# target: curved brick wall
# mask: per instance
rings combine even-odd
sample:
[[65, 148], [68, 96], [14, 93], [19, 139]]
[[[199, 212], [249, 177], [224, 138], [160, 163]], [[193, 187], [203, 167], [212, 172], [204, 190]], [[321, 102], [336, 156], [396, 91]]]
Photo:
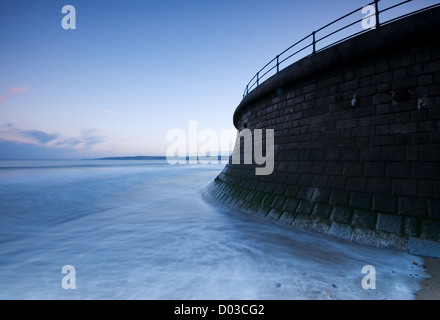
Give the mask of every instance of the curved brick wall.
[[229, 164], [206, 190], [205, 197], [266, 219], [305, 230], [326, 234], [357, 243], [396, 249], [427, 256], [440, 256], [440, 43], [437, 39], [440, 32], [440, 7], [401, 20], [354, 38], [297, 62], [266, 81], [244, 98], [234, 114], [234, 123], [237, 129], [275, 129], [275, 165], [273, 174], [266, 176], [255, 176], [255, 165]]

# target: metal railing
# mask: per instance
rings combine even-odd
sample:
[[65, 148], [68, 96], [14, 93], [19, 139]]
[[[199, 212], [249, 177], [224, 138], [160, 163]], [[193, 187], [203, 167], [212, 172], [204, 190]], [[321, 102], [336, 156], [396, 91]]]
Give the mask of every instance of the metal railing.
[[[282, 64], [308, 49], [311, 48], [311, 55], [321, 51], [358, 35], [380, 27], [385, 24], [389, 23], [413, 14], [439, 6], [440, 4], [436, 4], [419, 10], [382, 21], [380, 18], [381, 14], [401, 6], [413, 0], [403, 1], [380, 10], [379, 6], [380, 0], [375, 0], [355, 10], [354, 10], [313, 32], [295, 43], [283, 51], [261, 68], [249, 82], [246, 87], [243, 96], [244, 99], [251, 91], [260, 85], [261, 81], [271, 73], [275, 74], [280, 72]], [[374, 17], [375, 15], [375, 22], [372, 27], [364, 28], [360, 31], [352, 33], [317, 50], [317, 44], [347, 29]], [[364, 14], [362, 18], [343, 26], [338, 29], [318, 37], [324, 31], [329, 29], [330, 27], [362, 10], [367, 6], [373, 6], [374, 8], [373, 12], [368, 15]], [[298, 48], [303, 42], [307, 42], [304, 47]], [[305, 41], [311, 38], [310, 43]]]

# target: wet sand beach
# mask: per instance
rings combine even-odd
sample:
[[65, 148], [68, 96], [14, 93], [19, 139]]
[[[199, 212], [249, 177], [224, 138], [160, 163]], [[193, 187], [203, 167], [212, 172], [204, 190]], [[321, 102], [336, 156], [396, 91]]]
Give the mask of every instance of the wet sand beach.
[[422, 288], [417, 294], [417, 300], [440, 300], [440, 259], [430, 258], [426, 258], [424, 263], [426, 268], [426, 272], [432, 277], [425, 280], [421, 283]]

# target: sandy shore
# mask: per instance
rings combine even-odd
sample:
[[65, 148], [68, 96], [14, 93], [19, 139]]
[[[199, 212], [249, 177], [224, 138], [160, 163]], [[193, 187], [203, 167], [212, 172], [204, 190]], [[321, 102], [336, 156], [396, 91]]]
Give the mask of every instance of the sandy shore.
[[425, 280], [421, 283], [422, 288], [417, 294], [416, 300], [440, 300], [440, 259], [429, 258], [425, 258], [424, 264], [426, 268], [426, 272], [432, 277]]

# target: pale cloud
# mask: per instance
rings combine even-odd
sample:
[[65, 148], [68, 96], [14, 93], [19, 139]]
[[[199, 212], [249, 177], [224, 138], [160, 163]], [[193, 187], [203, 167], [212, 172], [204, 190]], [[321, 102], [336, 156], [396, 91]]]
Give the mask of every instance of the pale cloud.
[[78, 150], [90, 150], [93, 146], [97, 145], [106, 141], [106, 137], [100, 134], [104, 129], [99, 129], [93, 128], [95, 129], [90, 129], [82, 131], [79, 137], [71, 137], [62, 139], [58, 139], [53, 145], [57, 147], [72, 148]]
[[28, 87], [26, 84], [25, 86], [19, 87], [10, 87], [6, 93], [1, 96], [0, 97], [0, 104], [2, 103], [13, 96], [23, 92], [25, 92], [29, 91]]
[[26, 137], [28, 137], [39, 142], [39, 143], [43, 145], [58, 138], [58, 135], [56, 134], [49, 134], [45, 132], [37, 130], [32, 130], [28, 131], [21, 131], [21, 134]]
[[118, 116], [119, 114], [119, 113], [113, 110], [109, 109], [108, 109], [103, 110], [107, 113], [109, 113], [113, 115]]
[[94, 128], [82, 131], [78, 133], [78, 135], [68, 137], [55, 133], [50, 133], [39, 130], [21, 130], [10, 123], [0, 125], [0, 140], [18, 143], [25, 143], [39, 146], [43, 146], [55, 149], [60, 148], [75, 150], [79, 151], [84, 150], [89, 150], [93, 147], [107, 141], [107, 137], [101, 134], [106, 130]]

